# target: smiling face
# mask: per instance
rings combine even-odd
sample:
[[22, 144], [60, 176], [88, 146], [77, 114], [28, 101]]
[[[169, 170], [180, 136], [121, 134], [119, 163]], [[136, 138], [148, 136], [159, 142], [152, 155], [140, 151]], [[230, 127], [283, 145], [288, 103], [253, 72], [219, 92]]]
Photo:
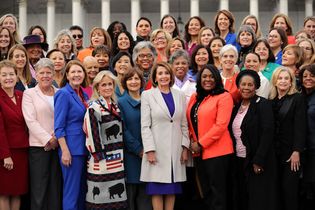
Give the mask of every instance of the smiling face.
[[24, 69], [24, 68], [26, 64], [26, 56], [25, 52], [19, 49], [15, 49], [13, 52], [11, 61], [15, 64], [17, 69]]
[[141, 87], [141, 80], [138, 74], [135, 73], [133, 76], [127, 79], [126, 84], [127, 88], [129, 92], [139, 92]]
[[137, 58], [136, 63], [139, 67], [140, 69], [144, 70], [148, 70], [152, 67], [154, 60], [154, 58], [152, 52], [149, 48], [144, 48], [140, 50], [138, 55]]
[[55, 71], [58, 72], [62, 71], [64, 68], [66, 64], [65, 59], [63, 53], [59, 51], [54, 51], [56, 52], [51, 53], [49, 57], [49, 59], [53, 62]]
[[202, 45], [204, 46], [208, 46], [210, 42], [210, 41], [214, 36], [213, 32], [210, 29], [206, 29], [202, 31], [200, 40]]
[[14, 33], [16, 30], [16, 25], [14, 19], [11, 17], [9, 16], [5, 18], [3, 22], [3, 25], [2, 26], [6, 27], [11, 31], [9, 32]]
[[70, 67], [68, 72], [66, 74], [67, 79], [70, 85], [73, 89], [78, 89], [83, 82], [85, 77], [85, 74], [83, 68], [80, 66], [75, 64]]
[[171, 55], [176, 51], [180, 49], [184, 49], [182, 44], [180, 40], [174, 40], [171, 45], [170, 48], [170, 55]]
[[130, 47], [130, 41], [128, 37], [125, 33], [120, 33], [118, 37], [117, 44], [119, 49], [122, 50], [128, 50]]
[[256, 89], [255, 84], [253, 77], [252, 77], [248, 75], [244, 75], [239, 82], [239, 86], [238, 88], [241, 96], [243, 100], [248, 100], [252, 98], [256, 93]]
[[310, 71], [306, 70], [303, 73], [303, 79], [302, 83], [305, 89], [310, 92], [314, 90], [315, 88], [315, 75], [313, 75]]
[[229, 50], [225, 52], [220, 59], [221, 65], [223, 70], [232, 70], [234, 69], [234, 65], [235, 65], [237, 61], [237, 57], [234, 51], [233, 50]]
[[285, 32], [288, 28], [288, 27], [284, 18], [283, 17], [280, 17], [276, 18], [274, 25], [275, 28], [282, 28]]
[[46, 67], [39, 69], [36, 73], [36, 81], [37, 81], [39, 86], [43, 88], [51, 87], [53, 80], [53, 72], [50, 68]]
[[279, 91], [284, 92], [288, 92], [291, 86], [291, 84], [292, 80], [290, 74], [288, 72], [284, 71], [282, 71], [278, 76], [277, 81], [276, 79], [276, 83], [275, 85], [278, 91], [279, 93]]
[[215, 84], [216, 86], [215, 80], [213, 75], [209, 69], [206, 69], [202, 72], [201, 77], [201, 86], [204, 90], [209, 91], [215, 88]]
[[220, 31], [225, 31], [229, 30], [230, 22], [229, 18], [224, 14], [222, 13], [218, 16], [217, 23], [218, 27]]
[[10, 34], [8, 30], [4, 28], [3, 28], [1, 32], [0, 33], [0, 48], [7, 48], [9, 46], [10, 42]]
[[41, 57], [42, 53], [42, 49], [40, 45], [38, 44], [33, 44], [29, 46], [27, 46], [27, 50], [26, 48], [28, 55], [28, 56], [31, 62], [32, 59], [33, 60], [39, 60]]
[[159, 85], [158, 86], [160, 89], [164, 87], [169, 87], [169, 85], [171, 81], [171, 77], [169, 72], [166, 68], [162, 66], [158, 66], [156, 72], [155, 82]]
[[168, 32], [168, 33], [172, 34], [174, 32], [175, 28], [175, 23], [173, 19], [174, 18], [169, 17], [165, 17], [167, 18], [164, 18], [162, 25], [162, 28]]
[[77, 48], [81, 48], [83, 44], [83, 35], [81, 31], [77, 29], [73, 29], [75, 30], [71, 30], [71, 34], [74, 39], [76, 43]]
[[57, 48], [63, 53], [67, 56], [69, 56], [71, 52], [72, 46], [71, 40], [69, 36], [67, 35], [63, 35], [65, 36], [62, 36], [57, 45]]
[[84, 64], [87, 75], [89, 80], [91, 81], [95, 78], [99, 71], [99, 64], [98, 64], [96, 59], [90, 59], [92, 60], [85, 61]]
[[160, 49], [158, 50], [165, 49], [167, 46], [167, 39], [164, 33], [162, 32], [158, 32], [160, 33], [157, 33], [155, 38], [154, 39], [153, 43], [156, 49]]
[[217, 39], [215, 40], [213, 40], [210, 46], [210, 49], [214, 58], [219, 58], [219, 54], [221, 49], [223, 46], [223, 44], [221, 40]]
[[177, 57], [179, 58], [175, 59], [172, 65], [172, 69], [175, 76], [177, 78], [181, 80], [183, 80], [187, 73], [189, 69], [189, 62], [183, 57]]
[[190, 34], [192, 36], [198, 36], [198, 34], [201, 28], [201, 25], [198, 19], [194, 18], [190, 20], [188, 27], [188, 34]]
[[115, 67], [114, 67], [118, 75], [124, 75], [128, 72], [131, 67], [131, 62], [129, 57], [125, 55], [123, 56], [115, 63]]
[[95, 56], [100, 67], [101, 68], [107, 68], [109, 65], [109, 55], [105, 53], [96, 53]]
[[197, 52], [195, 57], [195, 61], [197, 65], [199, 70], [205, 65], [209, 62], [209, 56], [208, 51], [204, 48], [200, 48]]
[[310, 20], [306, 21], [306, 22], [304, 26], [304, 28], [311, 36], [312, 37], [314, 38], [315, 36], [315, 21], [311, 20]]
[[146, 37], [149, 36], [149, 35], [151, 31], [151, 27], [149, 22], [143, 19], [141, 20], [140, 20], [136, 28], [136, 33], [137, 31], [138, 36], [142, 37]]
[[5, 66], [0, 69], [0, 83], [2, 88], [7, 90], [14, 89], [15, 86], [17, 81], [17, 76], [15, 72], [14, 68]]
[[97, 89], [99, 93], [99, 95], [103, 97], [106, 101], [110, 101], [111, 98], [114, 92], [114, 83], [113, 79], [107, 76], [104, 76], [98, 85]]
[[258, 44], [257, 45], [255, 49], [255, 53], [256, 53], [261, 57], [259, 58], [263, 61], [267, 61], [267, 60], [269, 56], [269, 51], [266, 45], [264, 44], [266, 43], [261, 42]]
[[299, 48], [300, 46], [303, 50], [304, 54], [304, 60], [309, 61], [311, 58], [314, 52], [313, 51], [311, 43], [307, 41], [301, 41], [299, 44]]
[[282, 41], [280, 35], [277, 31], [278, 30], [274, 30], [270, 31], [270, 32], [268, 36], [268, 42], [271, 48], [271, 49], [275, 49], [281, 47]]
[[245, 68], [248, 69], [255, 70], [253, 71], [259, 72], [260, 64], [259, 59], [257, 55], [252, 53], [249, 53], [248, 55], [247, 53], [244, 63]]
[[250, 46], [253, 42], [253, 37], [251, 33], [247, 31], [244, 31], [240, 33], [239, 40], [240, 44], [242, 47], [246, 47]]
[[100, 29], [95, 29], [97, 30], [94, 30], [91, 36], [91, 42], [93, 47], [99, 46], [100, 45], [104, 45], [105, 43], [105, 37], [103, 33]]

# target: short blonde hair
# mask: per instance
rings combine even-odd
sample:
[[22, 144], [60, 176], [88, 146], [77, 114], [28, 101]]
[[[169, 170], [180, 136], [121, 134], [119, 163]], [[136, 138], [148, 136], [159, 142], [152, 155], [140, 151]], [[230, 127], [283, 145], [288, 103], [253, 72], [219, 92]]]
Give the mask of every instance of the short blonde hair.
[[111, 99], [115, 102], [116, 102], [116, 98], [115, 91], [118, 81], [116, 76], [115, 76], [109, 71], [100, 71], [96, 76], [93, 81], [93, 92], [91, 98], [91, 100], [95, 100], [99, 98], [100, 96], [98, 92], [98, 87], [100, 83], [104, 77], [108, 77], [113, 80], [114, 87], [114, 90], [112, 94]]
[[297, 92], [298, 92], [296, 88], [296, 79], [294, 73], [289, 69], [285, 67], [281, 66], [280, 66], [273, 72], [271, 80], [271, 88], [269, 96], [269, 100], [270, 98], [271, 100], [277, 97], [278, 93], [276, 85], [278, 78], [281, 72], [287, 72], [290, 76], [291, 81], [291, 85], [287, 93], [287, 95], [291, 95]]
[[156, 38], [156, 37], [158, 33], [162, 33], [164, 34], [167, 41], [167, 45], [168, 45], [172, 38], [171, 36], [166, 30], [162, 29], [158, 29], [154, 30], [151, 34], [150, 41], [152, 44]]

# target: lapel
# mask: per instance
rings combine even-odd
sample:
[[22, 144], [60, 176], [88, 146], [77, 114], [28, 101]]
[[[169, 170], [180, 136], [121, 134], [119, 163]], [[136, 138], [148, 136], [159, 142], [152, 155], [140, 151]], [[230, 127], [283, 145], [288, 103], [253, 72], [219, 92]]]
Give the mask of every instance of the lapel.
[[[49, 111], [50, 111], [52, 115], [54, 111], [47, 100], [45, 96], [40, 89], [38, 85], [37, 84], [34, 88], [35, 91], [38, 96], [46, 103], [47, 107], [49, 107]], [[57, 90], [58, 89], [53, 86], [54, 90], [55, 94]]]
[[281, 107], [279, 111], [279, 120], [281, 121], [285, 119], [285, 117], [288, 113], [293, 103], [294, 95], [286, 95], [283, 102]]
[[[241, 128], [244, 128], [248, 123], [253, 123], [250, 120], [255, 114], [257, 107], [258, 102], [259, 104], [260, 98], [260, 97], [256, 95], [251, 99], [248, 109], [247, 113], [246, 113], [242, 122]], [[243, 130], [245, 129], [241, 129]]]
[[20, 95], [18, 95], [16, 90], [14, 90], [14, 94], [16, 99], [16, 104], [12, 101], [2, 88], [0, 88], [0, 95], [1, 99], [0, 100], [4, 102], [7, 106], [9, 108], [17, 114], [22, 116], [22, 112], [21, 105], [22, 99]]
[[127, 93], [126, 95], [125, 93], [125, 96], [127, 100], [127, 101], [131, 106], [135, 108], [136, 107], [139, 105], [140, 105], [140, 100], [138, 101], [134, 99]]
[[[152, 90], [153, 94], [152, 94], [154, 99], [158, 105], [168, 117], [168, 118], [172, 119], [171, 118], [168, 108], [160, 91], [158, 88], [153, 88]], [[174, 97], [174, 101], [175, 103], [175, 99]], [[175, 106], [176, 108], [176, 103]], [[174, 114], [173, 117], [175, 114], [174, 112]]]
[[67, 83], [65, 87], [68, 92], [70, 93], [73, 98], [77, 103], [81, 109], [85, 111], [86, 109], [84, 105], [81, 101], [78, 95], [77, 94], [69, 84]]

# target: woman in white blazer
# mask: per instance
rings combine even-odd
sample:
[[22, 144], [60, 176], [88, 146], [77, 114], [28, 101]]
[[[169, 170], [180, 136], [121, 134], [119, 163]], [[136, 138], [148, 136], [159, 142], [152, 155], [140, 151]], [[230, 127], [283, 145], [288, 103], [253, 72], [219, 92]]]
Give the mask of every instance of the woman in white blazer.
[[175, 194], [179, 194], [182, 191], [180, 183], [186, 181], [185, 162], [186, 164], [189, 145], [186, 116], [185, 118], [186, 100], [185, 95], [181, 92], [170, 87], [174, 84], [174, 77], [170, 65], [164, 62], [160, 62], [154, 67], [152, 73], [152, 83], [154, 88], [143, 92], [141, 98], [141, 128], [144, 150], [144, 155], [142, 160], [141, 181], [148, 182], [146, 192], [152, 196], [152, 204], [154, 209], [173, 209], [175, 201]]
[[187, 105], [189, 101], [192, 94], [196, 92], [196, 82], [192, 80], [192, 79], [187, 73], [189, 69], [189, 56], [187, 52], [187, 51], [180, 49], [173, 53], [170, 58], [169, 61], [172, 66], [173, 73], [175, 77], [173, 78], [175, 79], [174, 83], [173, 88], [180, 90], [185, 94]]
[[54, 73], [54, 64], [47, 58], [42, 58], [35, 66], [37, 85], [33, 88], [25, 90], [23, 95], [22, 106], [23, 115], [29, 130], [29, 141], [30, 147], [29, 151], [30, 185], [31, 209], [34, 210], [57, 210], [61, 209], [61, 173], [59, 164], [57, 151], [58, 143], [54, 133], [54, 95], [57, 90], [52, 84]]

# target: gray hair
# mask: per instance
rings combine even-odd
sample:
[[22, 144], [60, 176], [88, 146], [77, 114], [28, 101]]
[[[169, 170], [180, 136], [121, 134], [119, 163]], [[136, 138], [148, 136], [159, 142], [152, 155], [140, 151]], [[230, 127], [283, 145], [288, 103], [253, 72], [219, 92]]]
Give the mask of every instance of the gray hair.
[[58, 32], [57, 36], [55, 37], [53, 45], [53, 49], [58, 49], [58, 44], [63, 36], [68, 36], [70, 38], [71, 42], [71, 47], [72, 45], [71, 51], [72, 53], [77, 54], [77, 51], [76, 42], [72, 36], [70, 30], [66, 29], [62, 29], [62, 30]]
[[221, 49], [219, 55], [220, 59], [222, 58], [223, 54], [224, 54], [228, 51], [231, 50], [235, 53], [236, 59], [237, 61], [238, 59], [238, 51], [237, 49], [234, 45], [230, 44], [226, 44], [228, 45], [224, 45]]
[[175, 63], [173, 62], [180, 57], [182, 57], [190, 63], [190, 59], [188, 54], [187, 51], [183, 50], [184, 49], [180, 49], [176, 51], [171, 55], [171, 57], [169, 59], [169, 63], [171, 64]]
[[52, 70], [53, 74], [54, 72], [54, 65], [52, 61], [48, 58], [41, 58], [35, 65], [35, 71], [37, 72], [41, 69], [46, 67]]
[[252, 27], [253, 26], [247, 25], [241, 25], [239, 29], [239, 31], [237, 37], [237, 41], [239, 44], [240, 40], [240, 34], [243, 32], [249, 32], [252, 36], [252, 43], [255, 43], [256, 41], [256, 35]]
[[140, 51], [143, 49], [147, 48], [151, 50], [152, 53], [154, 58], [154, 63], [155, 63], [157, 55], [156, 49], [155, 48], [150, 41], [142, 41], [138, 43], [137, 43], [133, 50], [132, 59], [134, 64], [136, 64], [137, 59]]

